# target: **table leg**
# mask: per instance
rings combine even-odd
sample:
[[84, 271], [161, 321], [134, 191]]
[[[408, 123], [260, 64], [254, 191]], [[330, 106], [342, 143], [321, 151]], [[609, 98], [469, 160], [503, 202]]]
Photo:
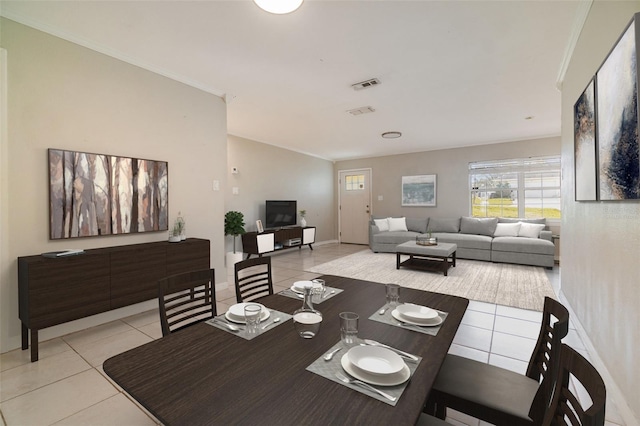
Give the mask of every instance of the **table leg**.
[[453, 259], [453, 265], [451, 266], [456, 267], [456, 252], [454, 251], [452, 255]]
[[400, 267], [400, 253], [398, 252], [395, 254], [397, 255], [396, 260], [396, 269], [399, 269]]
[[444, 257], [443, 260], [443, 268], [444, 276], [448, 276], [448, 272], [449, 264], [448, 257]]
[[21, 339], [22, 347], [21, 345], [22, 350], [25, 350], [29, 348], [29, 341], [28, 343], [29, 335], [29, 330], [27, 326], [23, 323], [21, 323]]

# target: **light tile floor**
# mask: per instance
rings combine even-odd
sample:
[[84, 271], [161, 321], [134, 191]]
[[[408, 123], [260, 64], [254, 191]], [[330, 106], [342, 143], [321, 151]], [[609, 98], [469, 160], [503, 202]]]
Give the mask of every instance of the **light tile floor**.
[[[40, 360], [34, 364], [29, 361], [29, 351], [16, 350], [0, 355], [0, 426], [79, 425], [154, 425], [159, 423], [105, 375], [101, 364], [109, 357], [161, 337], [161, 333], [157, 310], [153, 310], [40, 343]], [[486, 362], [524, 374], [538, 333], [542, 313], [471, 301], [449, 352]], [[273, 256], [274, 292], [287, 288], [295, 281], [314, 278], [318, 275], [304, 271], [309, 268], [367, 248], [356, 245], [324, 244], [310, 249], [282, 251]], [[225, 312], [235, 301], [235, 291], [232, 284], [216, 291], [218, 313]], [[455, 425], [479, 426], [485, 423], [456, 412], [450, 412], [448, 422]], [[587, 351], [575, 329], [572, 325], [567, 339], [573, 347], [588, 357]], [[612, 402], [607, 405], [607, 425], [625, 425]], [[547, 274], [557, 292], [560, 284], [559, 271], [557, 267]], [[229, 275], [226, 282], [233, 283], [233, 278]]]

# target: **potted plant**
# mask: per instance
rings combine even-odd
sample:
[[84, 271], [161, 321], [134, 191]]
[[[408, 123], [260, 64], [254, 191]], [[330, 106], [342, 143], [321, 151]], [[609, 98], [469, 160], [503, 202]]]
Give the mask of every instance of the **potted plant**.
[[176, 217], [173, 228], [169, 238], [169, 242], [179, 242], [186, 239], [185, 228], [185, 222], [179, 211], [177, 219]]
[[233, 252], [227, 252], [226, 259], [227, 257], [227, 268], [242, 260], [243, 256], [243, 252], [236, 252], [236, 237], [245, 233], [244, 224], [245, 226], [244, 216], [241, 212], [235, 211], [230, 211], [225, 214], [225, 220], [224, 229], [225, 235], [233, 235]]
[[302, 227], [306, 227], [307, 223], [306, 222], [305, 215], [306, 217], [306, 210], [302, 209], [304, 210], [300, 210], [299, 212], [301, 219], [300, 223]]

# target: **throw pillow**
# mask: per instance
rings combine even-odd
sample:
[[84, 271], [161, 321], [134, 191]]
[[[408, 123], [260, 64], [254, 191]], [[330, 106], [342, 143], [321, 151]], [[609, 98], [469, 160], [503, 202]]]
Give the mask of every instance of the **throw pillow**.
[[521, 223], [498, 223], [493, 237], [517, 237], [520, 229]]
[[539, 238], [540, 232], [544, 229], [545, 225], [541, 224], [537, 224], [527, 223], [520, 222], [521, 224], [518, 234], [519, 237], [534, 238]]
[[460, 225], [460, 218], [429, 218], [428, 231], [434, 232], [439, 232], [458, 233]]
[[498, 222], [498, 218], [484, 218], [462, 217], [460, 225], [460, 233], [479, 235], [493, 236]]
[[383, 232], [385, 231], [389, 231], [389, 223], [387, 218], [383, 219], [374, 219], [374, 224], [375, 222], [376, 227], [378, 227], [379, 231]]
[[400, 217], [402, 218], [388, 218], [389, 226], [389, 230], [390, 232], [397, 231], [407, 231], [406, 221], [405, 217]]
[[410, 231], [421, 233], [426, 233], [427, 231], [427, 227], [428, 219], [408, 218], [406, 218], [406, 222], [407, 230]]
[[546, 218], [537, 218], [533, 219], [521, 218], [499, 218], [499, 223], [516, 223], [520, 222], [525, 223], [529, 223], [542, 224], [546, 225]]

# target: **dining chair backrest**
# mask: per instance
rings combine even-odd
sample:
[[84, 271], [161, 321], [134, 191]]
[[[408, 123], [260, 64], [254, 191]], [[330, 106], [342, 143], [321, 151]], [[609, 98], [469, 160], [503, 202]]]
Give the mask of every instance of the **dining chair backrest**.
[[561, 346], [561, 340], [568, 334], [569, 326], [569, 312], [561, 303], [549, 297], [545, 297], [542, 320], [538, 338], [527, 368], [526, 375], [530, 378], [542, 383], [547, 389], [544, 389], [550, 401], [551, 395], [551, 391], [550, 387], [553, 386], [553, 380], [544, 382], [545, 377], [550, 374], [554, 378], [560, 358], [559, 353]]
[[237, 302], [240, 303], [252, 301], [265, 296], [273, 294], [271, 259], [270, 257], [259, 257], [257, 258], [244, 260], [235, 264], [234, 269], [235, 283]]
[[162, 279], [158, 281], [160, 319], [163, 336], [167, 336], [171, 333], [199, 322], [215, 317], [217, 313], [215, 295], [215, 269], [207, 269], [173, 275]]
[[533, 407], [544, 405], [546, 397], [541, 386], [533, 402], [531, 416], [535, 424], [540, 424], [544, 426], [570, 425], [575, 426], [601, 426], [605, 425], [606, 389], [603, 379], [591, 363], [576, 351], [564, 343], [561, 347], [560, 356], [556, 378], [554, 382], [552, 402], [541, 417]]

